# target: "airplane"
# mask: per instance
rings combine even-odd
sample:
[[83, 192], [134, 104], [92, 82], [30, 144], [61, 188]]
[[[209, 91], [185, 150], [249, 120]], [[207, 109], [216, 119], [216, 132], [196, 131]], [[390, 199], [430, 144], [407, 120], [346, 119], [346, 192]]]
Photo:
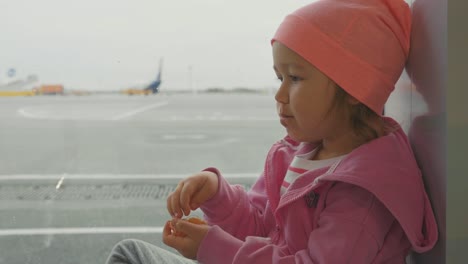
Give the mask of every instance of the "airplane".
[[8, 79], [6, 82], [0, 82], [0, 96], [32, 96], [37, 95], [33, 88], [38, 83], [38, 77], [35, 75], [29, 75], [25, 78], [15, 78], [15, 73], [14, 69], [10, 69], [8, 72], [9, 81]]
[[160, 59], [159, 66], [159, 71], [156, 79], [149, 84], [145, 87], [141, 89], [133, 88], [126, 89], [122, 91], [123, 94], [132, 95], [144, 95], [155, 94], [159, 92], [159, 87], [161, 83], [162, 64], [163, 60], [164, 59]]

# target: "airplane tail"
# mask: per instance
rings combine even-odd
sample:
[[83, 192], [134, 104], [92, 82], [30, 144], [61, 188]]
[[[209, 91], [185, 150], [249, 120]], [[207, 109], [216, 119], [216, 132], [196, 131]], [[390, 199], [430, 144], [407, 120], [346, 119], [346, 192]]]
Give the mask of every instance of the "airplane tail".
[[158, 81], [160, 84], [161, 80], [162, 66], [163, 62], [163, 58], [161, 58], [159, 64], [159, 70], [156, 81]]
[[152, 93], [158, 93], [159, 91], [159, 87], [162, 81], [161, 78], [162, 70], [163, 60], [161, 57], [159, 64], [159, 71], [156, 80], [155, 80], [145, 88], [145, 90], [149, 90]]

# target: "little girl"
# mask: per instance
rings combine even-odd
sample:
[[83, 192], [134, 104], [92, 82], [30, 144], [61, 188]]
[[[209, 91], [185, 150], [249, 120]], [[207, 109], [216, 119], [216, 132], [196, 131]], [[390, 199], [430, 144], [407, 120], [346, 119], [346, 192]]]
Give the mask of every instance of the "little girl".
[[[320, 0], [299, 9], [284, 19], [272, 40], [274, 70], [281, 83], [275, 97], [280, 123], [286, 128], [287, 136], [273, 145], [267, 156], [263, 172], [250, 191], [228, 183], [217, 169], [209, 168], [182, 181], [167, 200], [167, 207], [174, 220], [166, 225], [163, 234], [164, 243], [176, 249], [185, 257], [204, 263], [257, 263], [404, 263], [409, 251], [423, 252], [432, 249], [437, 239], [437, 230], [432, 210], [423, 185], [420, 172], [405, 134], [394, 119], [382, 116], [384, 105], [403, 70], [409, 52], [410, 10], [404, 0]], [[117, 245], [107, 263], [194, 263], [188, 260], [138, 240], [125, 240]], [[200, 207], [209, 225], [198, 225], [179, 219]], [[186, 236], [176, 236], [170, 226]]]

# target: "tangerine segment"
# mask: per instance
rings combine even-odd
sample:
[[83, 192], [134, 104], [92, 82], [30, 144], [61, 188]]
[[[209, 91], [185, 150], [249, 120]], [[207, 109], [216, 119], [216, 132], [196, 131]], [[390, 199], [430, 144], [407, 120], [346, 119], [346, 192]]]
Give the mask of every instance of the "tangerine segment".
[[174, 221], [169, 221], [170, 226], [172, 235], [180, 237], [184, 237], [187, 235], [181, 232], [176, 230], [174, 225], [173, 222]]
[[[202, 219], [201, 219], [197, 217], [190, 217], [188, 218], [184, 218], [180, 220], [184, 220], [194, 224], [207, 224], [207, 222]], [[175, 236], [182, 237], [187, 237], [185, 236], [187, 235], [182, 232], [176, 230], [174, 225], [173, 222], [174, 221], [169, 221], [170, 223], [170, 227], [173, 235]]]
[[207, 224], [207, 222], [202, 219], [201, 219], [197, 217], [191, 217], [183, 220], [186, 220], [192, 223], [197, 224]]

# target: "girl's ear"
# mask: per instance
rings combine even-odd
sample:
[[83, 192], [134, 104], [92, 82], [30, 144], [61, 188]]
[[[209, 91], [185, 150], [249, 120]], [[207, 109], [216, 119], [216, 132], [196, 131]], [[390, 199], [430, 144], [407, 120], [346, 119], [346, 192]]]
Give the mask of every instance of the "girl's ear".
[[348, 94], [347, 99], [346, 99], [349, 104], [354, 106], [360, 104], [361, 102], [357, 100], [357, 99], [352, 96]]

